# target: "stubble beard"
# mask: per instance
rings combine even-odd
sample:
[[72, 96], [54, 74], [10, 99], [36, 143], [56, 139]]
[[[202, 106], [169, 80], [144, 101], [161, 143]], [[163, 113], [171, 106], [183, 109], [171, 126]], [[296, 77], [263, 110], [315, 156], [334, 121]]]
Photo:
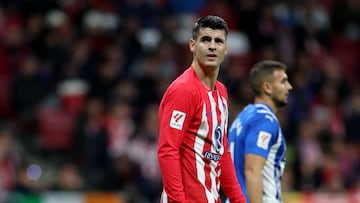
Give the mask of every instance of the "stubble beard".
[[273, 102], [277, 108], [280, 108], [286, 106], [288, 102], [286, 99], [281, 100], [276, 98], [273, 98]]

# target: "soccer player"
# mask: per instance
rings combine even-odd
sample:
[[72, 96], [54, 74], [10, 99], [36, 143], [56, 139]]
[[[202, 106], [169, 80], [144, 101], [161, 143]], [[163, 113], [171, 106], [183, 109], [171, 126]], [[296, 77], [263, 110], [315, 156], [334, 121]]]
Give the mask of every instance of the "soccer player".
[[164, 94], [159, 109], [159, 124], [160, 128], [158, 150], [158, 157], [163, 183], [163, 191], [161, 197], [161, 202], [192, 203], [221, 203], [220, 187], [233, 203], [246, 202], [236, 179], [235, 171], [228, 148], [227, 132], [228, 120], [228, 96], [226, 87], [217, 80], [220, 67], [228, 48], [227, 39], [228, 30], [226, 22], [218, 16], [204, 16], [195, 23], [192, 33], [192, 37], [189, 41], [189, 47], [193, 55], [192, 64], [177, 78], [173, 81]]
[[255, 95], [254, 103], [246, 106], [237, 116], [231, 125], [229, 132], [229, 151], [231, 152], [235, 167], [238, 180], [241, 186], [243, 192], [247, 199], [247, 202], [256, 203], [278, 203], [282, 202], [281, 189], [281, 179], [285, 165], [285, 140], [280, 127], [276, 114], [279, 108], [287, 104], [287, 100], [288, 94], [292, 87], [288, 80], [286, 72], [286, 66], [281, 62], [265, 60], [257, 63], [252, 68], [250, 72], [250, 85]]

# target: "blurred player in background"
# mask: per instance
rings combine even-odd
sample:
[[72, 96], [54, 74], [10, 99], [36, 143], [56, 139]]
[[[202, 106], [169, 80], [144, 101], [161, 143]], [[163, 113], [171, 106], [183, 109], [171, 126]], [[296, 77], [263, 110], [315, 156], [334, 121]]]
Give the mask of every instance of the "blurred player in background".
[[254, 65], [250, 72], [250, 84], [255, 96], [254, 103], [246, 106], [238, 115], [231, 125], [229, 132], [229, 149], [232, 155], [238, 179], [245, 196], [247, 197], [247, 202], [256, 203], [278, 203], [282, 202], [281, 191], [281, 179], [285, 165], [285, 153], [286, 149], [285, 142], [278, 119], [275, 115], [279, 108], [287, 104], [288, 94], [292, 87], [288, 80], [286, 72], [286, 66], [282, 63], [275, 61], [264, 60]]
[[228, 28], [226, 23], [222, 18], [215, 16], [204, 16], [195, 23], [189, 45], [190, 49], [193, 54], [193, 60], [191, 66], [170, 85], [163, 96], [159, 110], [159, 124], [160, 130], [158, 150], [158, 156], [163, 182], [162, 202], [201, 203], [209, 202], [220, 203], [220, 185], [224, 192], [230, 199], [232, 203], [246, 202], [237, 181], [234, 168], [228, 148], [227, 132], [228, 120], [228, 96], [226, 87], [217, 80], [221, 63], [223, 62], [228, 47], [227, 40]]

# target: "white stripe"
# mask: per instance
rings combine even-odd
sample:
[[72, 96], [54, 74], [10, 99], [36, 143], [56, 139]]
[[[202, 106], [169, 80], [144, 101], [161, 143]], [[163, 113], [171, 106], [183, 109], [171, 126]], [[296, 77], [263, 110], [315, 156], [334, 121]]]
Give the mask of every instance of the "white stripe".
[[168, 203], [168, 197], [166, 192], [164, 188], [163, 190], [161, 199], [161, 203]]
[[271, 110], [269, 107], [263, 104], [256, 104], [254, 105], [258, 108], [264, 108], [256, 111], [259, 113], [266, 114], [270, 114], [274, 119], [278, 121], [277, 117], [276, 116]]
[[[221, 128], [224, 130], [222, 140], [222, 146], [223, 146], [221, 151], [219, 152], [222, 154], [224, 154], [224, 139], [228, 139], [224, 136], [227, 134], [228, 122], [228, 110], [227, 101], [225, 97], [221, 97], [220, 99], [220, 94], [218, 94], [219, 96], [218, 100], [219, 102], [219, 107], [221, 114]], [[220, 169], [218, 173], [218, 176], [220, 176], [222, 172], [221, 169]], [[218, 188], [219, 191], [220, 189], [220, 181], [217, 186]]]
[[[209, 131], [209, 126], [207, 121], [206, 112], [206, 103], [204, 102], [203, 106], [202, 119], [201, 124], [197, 133], [198, 135], [195, 139], [194, 147], [195, 153], [196, 151], [195, 157], [196, 155], [196, 161], [197, 177], [199, 181], [203, 186], [206, 192], [206, 193], [207, 198], [210, 194], [206, 187], [205, 182], [206, 177], [204, 168], [205, 164], [203, 160], [203, 154], [202, 154], [205, 143], [204, 141], [207, 135]], [[199, 135], [200, 135], [204, 135], [205, 137], [199, 137]]]
[[[212, 118], [213, 131], [212, 134], [213, 144], [211, 148], [211, 152], [215, 153], [219, 153], [217, 151], [217, 146], [216, 139], [214, 131], [215, 131], [218, 125], [218, 119], [216, 106], [217, 107], [219, 108], [221, 112], [221, 116], [220, 120], [221, 120], [220, 126], [222, 131], [224, 130], [223, 120], [222, 103], [219, 97], [217, 99], [218, 103], [215, 102], [215, 100], [212, 95], [212, 92], [208, 93], [211, 106]], [[217, 165], [218, 167], [218, 162], [211, 161], [210, 163], [211, 169], [210, 175], [211, 179], [211, 188], [212, 196], [215, 198], [211, 200], [213, 201], [219, 198], [219, 193], [218, 193], [220, 185], [216, 183], [216, 179], [219, 175], [216, 171]], [[223, 154], [224, 149], [223, 148], [223, 144], [220, 149], [220, 154]], [[219, 95], [219, 93], [216, 94]], [[223, 131], [222, 134], [224, 133]]]
[[281, 137], [280, 133], [279, 133], [277, 141], [271, 148], [264, 168], [263, 173], [265, 180], [263, 184], [264, 184], [264, 188], [265, 194], [269, 194], [272, 196], [264, 196], [264, 203], [266, 198], [267, 202], [277, 202], [279, 201], [275, 198], [276, 193], [278, 189], [279, 189], [277, 184], [276, 183], [276, 179], [277, 181], [278, 177], [274, 177], [274, 172], [276, 169], [274, 168], [276, 155], [278, 150], [281, 145]]
[[[222, 122], [222, 128], [224, 129], [224, 133], [223, 135], [227, 134], [228, 120], [228, 111], [227, 102], [226, 98], [222, 97], [220, 101], [222, 101], [223, 104], [226, 104], [223, 110], [223, 107], [220, 108], [221, 112], [222, 119], [221, 124]], [[224, 140], [224, 137], [223, 138]]]

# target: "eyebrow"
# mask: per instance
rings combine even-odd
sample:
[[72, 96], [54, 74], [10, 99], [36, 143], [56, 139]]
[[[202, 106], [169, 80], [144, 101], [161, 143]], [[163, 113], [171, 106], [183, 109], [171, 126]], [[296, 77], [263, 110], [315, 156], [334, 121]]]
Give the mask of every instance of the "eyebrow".
[[288, 76], [284, 76], [286, 77], [283, 77], [281, 81], [288, 81]]
[[[210, 40], [213, 38], [207, 35], [203, 35], [205, 36], [202, 36], [198, 39], [205, 40]], [[225, 42], [225, 39], [224, 39], [220, 37], [216, 37], [213, 39], [217, 42]]]

